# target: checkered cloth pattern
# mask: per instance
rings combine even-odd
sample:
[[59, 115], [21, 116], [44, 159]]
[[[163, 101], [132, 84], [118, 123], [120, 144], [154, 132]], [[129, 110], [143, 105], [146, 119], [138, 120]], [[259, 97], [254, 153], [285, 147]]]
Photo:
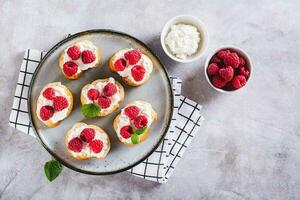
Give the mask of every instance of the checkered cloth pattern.
[[[201, 106], [193, 101], [181, 95], [181, 87], [182, 81], [176, 77], [170, 77], [171, 82], [174, 95], [174, 110], [170, 126], [166, 135], [162, 142], [156, 150], [148, 158], [138, 165], [129, 170], [129, 173], [142, 178], [160, 183], [164, 183], [168, 181], [176, 166], [201, 126], [203, 119], [201, 112]], [[21, 67], [18, 80], [9, 121], [9, 125], [25, 133], [35, 137], [30, 120], [29, 121], [27, 102], [29, 85], [36, 68], [46, 52], [44, 52], [32, 49], [28, 49], [25, 54]]]

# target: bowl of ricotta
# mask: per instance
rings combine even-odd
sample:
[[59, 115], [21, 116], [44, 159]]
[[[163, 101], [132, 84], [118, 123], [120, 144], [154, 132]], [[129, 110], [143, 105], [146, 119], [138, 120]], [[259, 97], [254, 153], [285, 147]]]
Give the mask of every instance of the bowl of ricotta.
[[194, 61], [200, 58], [203, 54], [206, 48], [208, 40], [208, 34], [205, 26], [198, 18], [188, 15], [181, 15], [173, 18], [166, 23], [161, 33], [161, 44], [163, 49], [168, 56], [172, 59], [179, 62], [185, 63]]

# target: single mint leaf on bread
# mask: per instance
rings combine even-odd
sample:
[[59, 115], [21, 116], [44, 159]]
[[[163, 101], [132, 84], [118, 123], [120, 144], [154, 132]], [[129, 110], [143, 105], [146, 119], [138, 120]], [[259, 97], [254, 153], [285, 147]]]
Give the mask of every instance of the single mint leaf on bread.
[[82, 105], [82, 112], [84, 116], [88, 118], [92, 118], [98, 116], [101, 111], [101, 109], [96, 105], [92, 103], [88, 104], [86, 104]]
[[134, 133], [135, 134], [140, 135], [144, 133], [147, 127], [143, 127], [143, 128], [135, 130]]
[[47, 161], [44, 166], [44, 171], [47, 178], [50, 182], [51, 182], [58, 177], [62, 170], [62, 166], [60, 162], [56, 160], [49, 160], [51, 161]]
[[131, 140], [133, 144], [138, 144], [139, 142], [139, 138], [137, 134], [133, 133], [131, 136]]

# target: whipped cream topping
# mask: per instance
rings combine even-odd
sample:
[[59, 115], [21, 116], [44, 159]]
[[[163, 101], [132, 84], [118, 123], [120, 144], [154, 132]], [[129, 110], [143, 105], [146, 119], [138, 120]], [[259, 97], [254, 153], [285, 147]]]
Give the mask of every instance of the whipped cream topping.
[[125, 108], [129, 107], [130, 106], [137, 106], [140, 110], [140, 111], [139, 115], [143, 115], [147, 118], [148, 122], [148, 127], [152, 124], [153, 120], [152, 114], [153, 110], [152, 105], [146, 102], [136, 101], [132, 103], [127, 105], [126, 107], [121, 110], [121, 113], [119, 118], [119, 122], [117, 125], [117, 129], [116, 131], [118, 136], [121, 140], [123, 142], [130, 142], [131, 140], [131, 138], [123, 138], [120, 133], [121, 128], [125, 126], [129, 125], [134, 129], [132, 130], [136, 130], [136, 128], [134, 124], [130, 119], [125, 113]]
[[121, 99], [120, 94], [120, 90], [117, 84], [116, 83], [114, 78], [110, 77], [107, 82], [98, 82], [98, 83], [94, 85], [95, 84], [90, 84], [83, 88], [82, 90], [82, 94], [85, 99], [87, 103], [87, 104], [94, 103], [98, 105], [97, 100], [93, 101], [88, 98], [87, 94], [90, 89], [97, 89], [101, 93], [106, 85], [109, 83], [113, 83], [117, 88], [117, 92], [113, 95], [114, 96], [108, 97], [111, 101], [111, 103], [109, 107], [104, 109], [102, 107], [101, 110], [108, 110], [112, 108], [110, 107], [113, 107], [118, 104]]
[[[98, 153], [93, 152], [89, 147], [88, 144], [89, 143], [83, 142], [83, 147], [81, 151], [82, 152], [78, 152], [70, 151], [70, 153], [75, 157], [79, 156], [90, 157], [95, 157], [97, 158], [105, 156], [106, 152], [109, 147], [109, 142], [108, 144], [109, 139], [107, 135], [104, 131], [99, 132], [99, 130], [98, 129], [94, 129], [95, 131], [95, 136], [93, 140], [101, 140], [103, 144], [103, 146], [102, 150]], [[86, 124], [83, 125], [75, 128], [72, 128], [72, 129], [68, 137], [67, 141], [69, 144], [69, 141], [76, 137], [80, 137], [80, 135], [83, 129], [88, 128], [93, 128], [91, 127], [90, 127]]]
[[[67, 116], [68, 110], [70, 106], [71, 98], [72, 97], [68, 96], [66, 92], [64, 87], [62, 86], [60, 82], [56, 85], [50, 85], [42, 90], [41, 94], [38, 98], [37, 103], [37, 108], [38, 112], [40, 110], [42, 106], [52, 106], [53, 108], [53, 101], [51, 100], [46, 99], [42, 94], [47, 88], [53, 88], [55, 92], [55, 96], [62, 96], [66, 98], [69, 104], [68, 103], [68, 107], [60, 111], [55, 111], [52, 117], [48, 120], [46, 121], [50, 121], [52, 123], [56, 123], [66, 118]], [[39, 117], [40, 119], [40, 116]]]
[[[151, 59], [150, 61], [149, 57], [143, 54], [142, 53], [141, 59], [136, 64], [132, 65], [130, 65], [127, 61], [127, 65], [126, 68], [122, 71], [118, 71], [118, 74], [122, 77], [128, 77], [130, 81], [135, 82], [133, 83], [138, 83], [142, 81], [146, 78], [148, 78], [153, 69], [153, 65]], [[144, 78], [140, 81], [139, 82], [135, 81], [132, 75], [131, 70], [135, 65], [142, 65], [145, 69], [145, 74]], [[131, 50], [133, 50], [133, 48], [129, 48], [131, 49], [123, 49], [117, 52], [113, 61], [113, 64], [119, 59], [123, 58], [125, 61], [126, 59], [124, 56], [125, 53]]]
[[[71, 61], [77, 64], [78, 65], [78, 69], [76, 73], [77, 74], [83, 71], [93, 67], [95, 66], [95, 64], [99, 58], [97, 52], [97, 48], [91, 41], [85, 40], [73, 44], [67, 48], [65, 49], [64, 54], [64, 63]], [[95, 61], [91, 62], [93, 63], [84, 64], [82, 61], [81, 56], [79, 59], [75, 60], [73, 60], [68, 56], [67, 51], [71, 46], [77, 46], [80, 50], [82, 52], [85, 50], [89, 50], [93, 52], [93, 53], [96, 57]]]

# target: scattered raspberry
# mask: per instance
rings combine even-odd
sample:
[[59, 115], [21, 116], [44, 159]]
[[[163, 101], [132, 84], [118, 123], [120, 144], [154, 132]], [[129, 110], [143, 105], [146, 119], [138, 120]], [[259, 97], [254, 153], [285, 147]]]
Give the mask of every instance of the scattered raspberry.
[[232, 66], [234, 68], [238, 68], [240, 60], [239, 62], [239, 58], [237, 54], [235, 53], [230, 53], [226, 55], [224, 59], [224, 62], [226, 66]]
[[124, 56], [128, 61], [130, 65], [134, 65], [135, 64], [141, 59], [141, 55], [142, 55], [140, 51], [138, 50], [129, 50], [131, 51], [127, 51], [124, 55]]
[[228, 67], [222, 68], [220, 69], [219, 72], [220, 77], [222, 78], [227, 82], [231, 81], [234, 75], [234, 71], [232, 67], [230, 66], [226, 66]]
[[125, 113], [131, 120], [137, 117], [140, 111], [140, 109], [136, 106], [130, 106], [126, 108], [125, 109], [124, 111]]
[[94, 62], [96, 60], [96, 56], [95, 55], [92, 51], [88, 50], [84, 50], [82, 53], [82, 61], [84, 64], [88, 64]]
[[121, 59], [119, 59], [114, 63], [114, 67], [116, 71], [123, 71], [125, 69], [126, 65], [126, 59], [125, 61], [122, 57]]
[[95, 134], [95, 130], [91, 128], [85, 128], [85, 130], [84, 128], [80, 134], [80, 137], [82, 141], [89, 143], [90, 142], [94, 139]]
[[55, 96], [55, 92], [53, 88], [48, 88], [44, 90], [43, 95], [46, 99], [51, 100], [53, 100]]
[[53, 101], [53, 106], [55, 111], [60, 111], [68, 107], [69, 104], [66, 98], [62, 96], [58, 96], [54, 98]]
[[78, 70], [78, 65], [75, 63], [71, 61], [67, 61], [69, 62], [64, 63], [63, 67], [63, 71], [65, 75], [70, 77], [71, 76], [75, 74], [76, 74], [76, 73]]
[[212, 63], [208, 66], [207, 71], [207, 73], [210, 75], [214, 75], [218, 73], [219, 69], [218, 65], [214, 63]]
[[90, 142], [89, 145], [90, 149], [95, 153], [97, 153], [101, 152], [102, 148], [103, 148], [103, 144], [101, 140], [94, 140]]
[[102, 96], [98, 98], [98, 104], [100, 108], [105, 109], [109, 107], [111, 103], [111, 100], [108, 98], [104, 96]]
[[212, 84], [216, 87], [218, 88], [222, 88], [226, 85], [226, 81], [218, 75], [214, 75], [216, 76], [213, 76], [212, 80]]
[[120, 135], [124, 138], [126, 139], [131, 137], [131, 135], [133, 131], [132, 127], [129, 125], [122, 127], [120, 131]]
[[238, 89], [244, 86], [245, 86], [245, 85], [247, 82], [245, 76], [241, 75], [238, 75], [234, 77], [232, 81], [232, 84], [235, 89]]
[[246, 63], [243, 57], [239, 57], [240, 66], [245, 66]]
[[107, 83], [109, 84], [106, 84], [103, 90], [103, 92], [105, 96], [110, 97], [114, 95], [117, 91], [117, 89], [116, 85], [112, 83]]
[[211, 60], [210, 62], [212, 63], [216, 63], [217, 64], [221, 63], [221, 60], [215, 55], [214, 55]]
[[221, 59], [225, 59], [225, 58], [227, 55], [228, 54], [231, 52], [228, 50], [222, 50], [218, 52], [217, 51], [217, 56]]
[[145, 72], [145, 68], [144, 67], [140, 65], [135, 65], [137, 66], [134, 66], [131, 70], [132, 75], [135, 81], [141, 81], [144, 77]]
[[40, 110], [40, 116], [43, 121], [47, 121], [48, 120], [53, 116], [54, 112], [54, 110], [52, 106], [42, 106]]
[[81, 151], [83, 147], [83, 143], [80, 139], [79, 137], [74, 137], [76, 138], [71, 139], [68, 144], [68, 148], [72, 151], [77, 152], [81, 152]]
[[249, 78], [250, 74], [250, 72], [248, 69], [247, 71], [245, 67], [240, 67], [239, 69], [239, 73], [244, 76], [246, 77], [244, 78]]
[[147, 126], [148, 122], [147, 118], [143, 115], [141, 115], [137, 117], [134, 119], [134, 124], [137, 129], [140, 129]]
[[89, 90], [88, 89], [87, 95], [88, 99], [93, 100], [91, 101], [96, 100], [97, 100], [99, 96], [100, 95], [98, 90], [93, 88]]
[[80, 54], [81, 54], [80, 50], [77, 46], [73, 46], [71, 47], [67, 50], [68, 57], [69, 56], [72, 60], [76, 60], [80, 58]]

